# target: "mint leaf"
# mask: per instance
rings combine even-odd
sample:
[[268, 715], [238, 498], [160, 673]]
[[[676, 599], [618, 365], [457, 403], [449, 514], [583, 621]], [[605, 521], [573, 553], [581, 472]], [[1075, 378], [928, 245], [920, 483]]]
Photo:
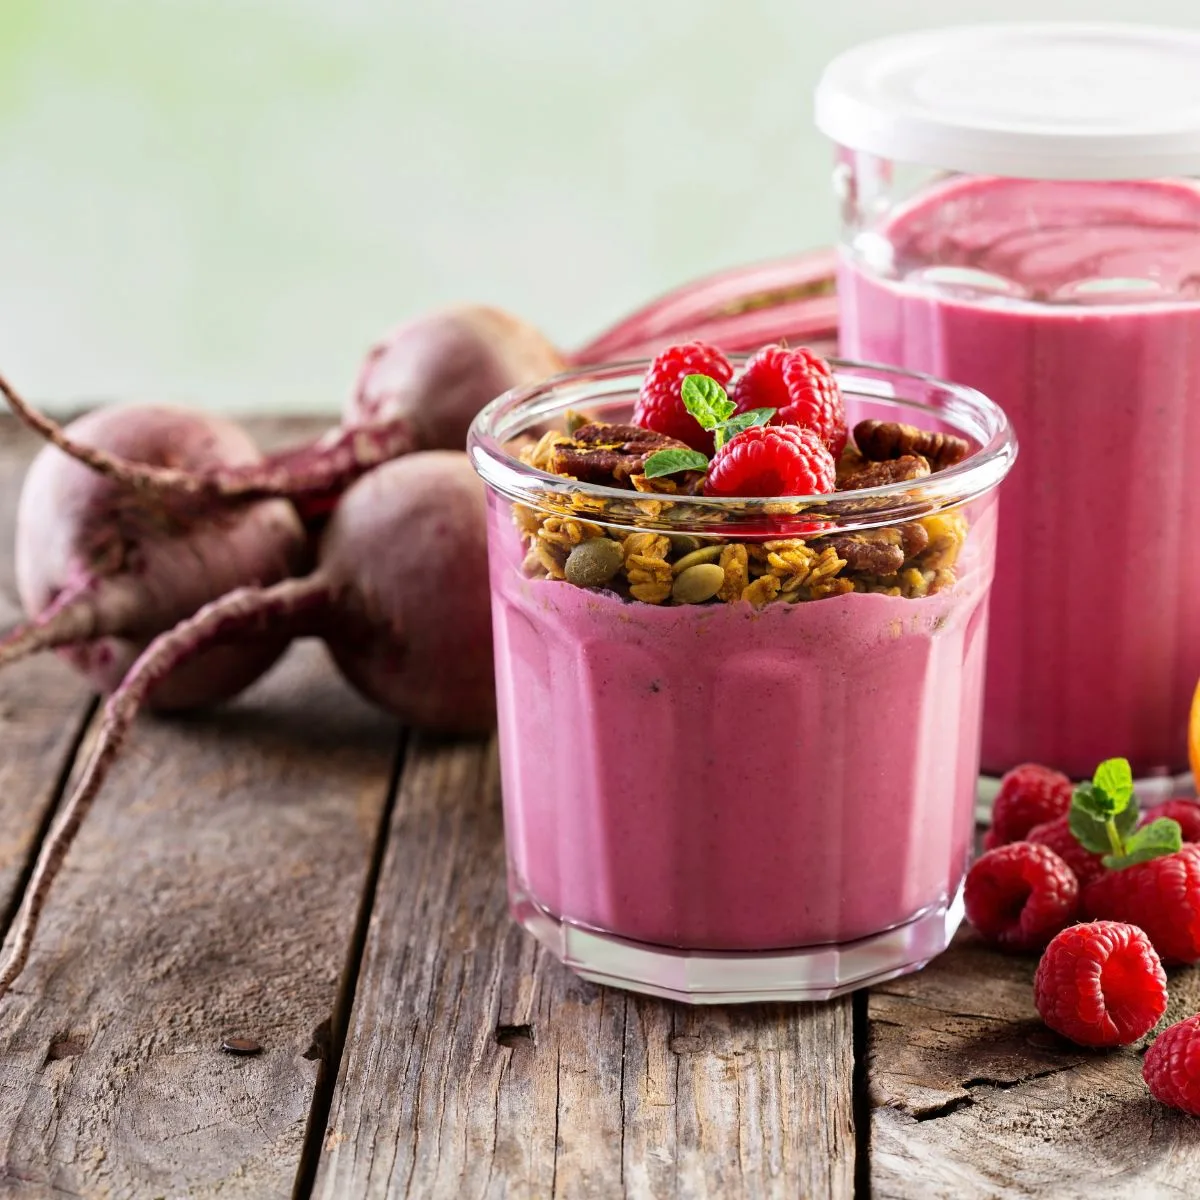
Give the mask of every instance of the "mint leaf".
[[734, 415], [724, 422], [716, 431], [716, 445], [718, 449], [735, 436], [749, 428], [768, 424], [777, 410], [772, 408], [759, 408], [750, 410]]
[[703, 429], [712, 431], [733, 415], [736, 406], [728, 397], [724, 388], [714, 379], [704, 374], [692, 374], [684, 378], [681, 393], [685, 407]]
[[1094, 783], [1086, 782], [1079, 785], [1074, 789], [1071, 807], [1072, 814], [1077, 810], [1103, 823], [1120, 811], [1112, 797], [1104, 790], [1096, 787]]
[[1121, 855], [1106, 854], [1103, 860], [1105, 866], [1111, 870], [1117, 870], [1179, 851], [1182, 845], [1181, 828], [1177, 822], [1169, 818], [1159, 818], [1140, 828], [1124, 841], [1124, 851]]
[[1126, 758], [1112, 758], [1100, 764], [1096, 770], [1093, 779], [1094, 786], [1109, 797], [1113, 805], [1111, 811], [1114, 813], [1122, 811], [1134, 796], [1133, 779], [1130, 764]]
[[1118, 833], [1123, 841], [1137, 828], [1140, 812], [1137, 802], [1133, 799], [1128, 806], [1115, 815], [1113, 821]]
[[1112, 853], [1113, 847], [1108, 835], [1106, 821], [1090, 813], [1084, 808], [1073, 803], [1068, 816], [1068, 823], [1070, 831], [1077, 841], [1089, 852], [1100, 854]]
[[687, 449], [669, 449], [656, 452], [646, 459], [644, 465], [644, 473], [646, 477], [652, 479], [683, 471], [698, 470], [702, 471], [707, 468], [709, 459], [698, 451]]

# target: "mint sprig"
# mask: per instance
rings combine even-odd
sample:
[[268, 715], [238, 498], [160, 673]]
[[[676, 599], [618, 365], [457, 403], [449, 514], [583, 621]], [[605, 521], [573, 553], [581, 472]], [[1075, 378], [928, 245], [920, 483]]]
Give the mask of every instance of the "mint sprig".
[[735, 412], [736, 406], [729, 398], [721, 384], [711, 377], [703, 374], [692, 374], [684, 378], [681, 391], [684, 406], [704, 430], [717, 431]]
[[[718, 381], [707, 375], [692, 374], [685, 377], [681, 386], [681, 397], [685, 407], [702, 429], [713, 433], [715, 449], [719, 449], [736, 435], [752, 427], [768, 424], [777, 410], [770, 408], [759, 408], [736, 414], [736, 406]], [[700, 452], [671, 449], [656, 452], [647, 458], [644, 465], [646, 478], [655, 478], [683, 471], [707, 469], [709, 458]]]
[[1090, 782], [1081, 783], [1074, 790], [1068, 820], [1070, 831], [1086, 850], [1101, 855], [1104, 866], [1111, 870], [1117, 870], [1179, 851], [1182, 845], [1181, 829], [1177, 821], [1162, 817], [1138, 829], [1139, 811], [1134, 791], [1131, 767], [1127, 759], [1115, 758], [1101, 763]]
[[705, 470], [708, 465], [708, 457], [701, 452], [689, 449], [669, 449], [655, 452], [646, 459], [643, 470], [646, 477], [651, 479], [684, 471]]

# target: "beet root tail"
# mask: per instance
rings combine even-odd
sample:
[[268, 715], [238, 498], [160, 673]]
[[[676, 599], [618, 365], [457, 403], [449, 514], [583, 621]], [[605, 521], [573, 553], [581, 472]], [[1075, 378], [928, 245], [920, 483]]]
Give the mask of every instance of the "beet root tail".
[[139, 463], [77, 441], [58, 423], [32, 406], [0, 375], [0, 392], [15, 415], [41, 438], [93, 470], [138, 491], [196, 501], [203, 504], [270, 498], [294, 499], [340, 493], [357, 478], [379, 464], [417, 449], [417, 440], [408, 422], [397, 420], [376, 426], [337, 430], [315, 442], [287, 449], [253, 463], [191, 470]]
[[93, 598], [80, 590], [62, 594], [40, 614], [27, 622], [18, 625], [0, 638], [0, 668], [42, 650], [89, 640], [101, 633], [99, 614]]
[[304, 579], [289, 579], [268, 588], [240, 588], [214, 601], [154, 640], [135, 662], [104, 706], [99, 733], [79, 780], [43, 844], [19, 910], [9, 952], [0, 969], [0, 999], [24, 970], [51, 887], [145, 700], [155, 685], [181, 664], [218, 643], [252, 635], [268, 627], [274, 632], [304, 633], [317, 625], [333, 599], [328, 584], [317, 574]]

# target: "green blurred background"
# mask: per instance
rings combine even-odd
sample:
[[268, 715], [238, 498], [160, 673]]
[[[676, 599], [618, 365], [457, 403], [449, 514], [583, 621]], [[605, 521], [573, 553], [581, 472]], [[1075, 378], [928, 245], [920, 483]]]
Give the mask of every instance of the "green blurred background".
[[1200, 26], [1197, 0], [548, 0], [425, 3], [354, 0], [0, 0], [0, 367], [41, 401], [62, 406], [120, 396], [179, 400], [236, 410], [335, 408], [370, 340], [404, 317], [459, 299], [497, 302], [533, 320], [566, 346], [581, 341], [658, 292], [713, 269], [828, 242], [835, 232], [827, 185], [828, 148], [811, 127], [811, 89], [827, 58], [863, 38], [910, 27], [999, 18], [1131, 19]]

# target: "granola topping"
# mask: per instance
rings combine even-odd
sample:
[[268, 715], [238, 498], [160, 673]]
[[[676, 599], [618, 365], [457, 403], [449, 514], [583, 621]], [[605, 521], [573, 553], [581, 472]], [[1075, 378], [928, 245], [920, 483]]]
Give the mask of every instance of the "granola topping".
[[[804, 537], [736, 541], [721, 535], [669, 534], [626, 527], [632, 517], [655, 519], [672, 506], [670, 497], [698, 493], [704, 484], [702, 470], [648, 479], [643, 469], [650, 454], [684, 445], [671, 438], [636, 426], [589, 421], [570, 433], [550, 432], [521, 455], [527, 463], [554, 474], [625, 490], [630, 498], [624, 501], [566, 493], [560, 498], [564, 512], [555, 513], [514, 505], [514, 522], [526, 548], [523, 570], [530, 577], [612, 592], [626, 600], [656, 605], [746, 603], [758, 609], [770, 604], [811, 602], [857, 591], [919, 600], [954, 586], [959, 553], [967, 533], [967, 520], [960, 510], [937, 511], [905, 523], [851, 533], [823, 532], [818, 522]], [[860, 422], [837, 464], [837, 489], [841, 493], [921, 478], [961, 460], [969, 448], [963, 439], [896, 423]], [[803, 504], [782, 500], [762, 503], [764, 515], [791, 515], [803, 510]]]

